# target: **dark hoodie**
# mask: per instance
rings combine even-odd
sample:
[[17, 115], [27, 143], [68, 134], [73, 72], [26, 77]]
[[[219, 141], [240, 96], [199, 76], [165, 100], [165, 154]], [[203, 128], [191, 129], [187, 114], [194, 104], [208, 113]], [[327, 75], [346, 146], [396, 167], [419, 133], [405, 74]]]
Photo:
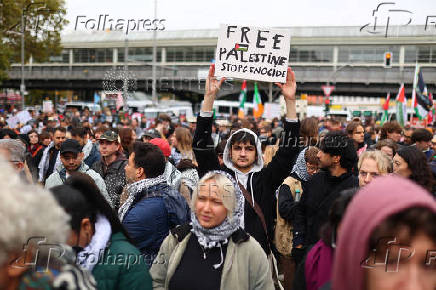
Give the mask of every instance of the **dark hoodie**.
[[319, 234], [321, 227], [328, 219], [328, 213], [332, 204], [342, 190], [358, 187], [358, 179], [350, 172], [345, 173], [338, 177], [332, 176], [328, 170], [322, 170], [313, 176], [303, 187], [303, 193], [300, 201], [295, 209], [294, 228], [294, 237], [293, 242], [294, 246], [302, 244], [305, 246], [309, 246], [314, 244], [320, 239]]
[[[198, 165], [199, 177], [212, 170], [224, 170], [236, 178], [247, 190], [252, 196], [263, 212], [267, 226], [269, 239], [273, 237], [273, 225], [276, 212], [275, 209], [275, 191], [278, 187], [288, 175], [301, 148], [293, 144], [298, 144], [299, 129], [300, 125], [299, 122], [285, 122], [285, 129], [284, 138], [281, 143], [286, 145], [280, 147], [277, 153], [267, 167], [263, 167], [261, 147], [261, 143], [255, 134], [258, 159], [250, 172], [245, 175], [234, 167], [229, 157], [230, 147], [230, 141], [232, 137], [237, 131], [230, 137], [225, 148], [223, 157], [225, 165], [221, 168], [215, 151], [211, 135], [213, 118], [198, 116], [197, 121], [197, 125], [193, 141], [193, 149]], [[267, 237], [262, 225], [261, 221], [249, 203], [245, 199], [244, 210], [244, 229], [259, 242], [266, 253], [269, 253], [269, 247]], [[254, 134], [251, 130], [245, 129], [241, 129], [250, 134]]]

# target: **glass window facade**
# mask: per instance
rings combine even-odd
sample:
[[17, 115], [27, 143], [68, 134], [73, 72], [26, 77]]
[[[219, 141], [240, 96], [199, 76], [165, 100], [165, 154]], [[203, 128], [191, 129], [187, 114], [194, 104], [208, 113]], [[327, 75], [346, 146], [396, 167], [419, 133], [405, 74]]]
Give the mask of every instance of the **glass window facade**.
[[407, 63], [413, 63], [413, 64], [417, 62], [420, 63], [436, 63], [436, 46], [405, 46], [405, 58], [404, 62]]
[[338, 63], [378, 63], [383, 64], [384, 60], [384, 55], [387, 51], [392, 53], [392, 62], [399, 64], [399, 52], [400, 46], [338, 46]]
[[166, 47], [166, 61], [169, 62], [211, 62], [215, 57], [215, 47]]
[[96, 48], [98, 49], [90, 48], [80, 48], [78, 49], [73, 49], [73, 62], [76, 63], [111, 63], [113, 60], [113, 49], [111, 48]]
[[320, 62], [327, 63], [333, 61], [333, 46], [291, 46], [289, 60], [290, 63], [297, 62]]
[[69, 63], [69, 50], [65, 49], [63, 50], [62, 50], [61, 54], [54, 56], [50, 56], [49, 58], [49, 62], [52, 63]]
[[[128, 48], [128, 61], [131, 62], [151, 62], [153, 59], [153, 48], [149, 47], [135, 47], [131, 48]], [[124, 55], [125, 49], [125, 47], [118, 48], [118, 62], [124, 62]], [[162, 48], [157, 48], [157, 62], [161, 61], [162, 52]]]

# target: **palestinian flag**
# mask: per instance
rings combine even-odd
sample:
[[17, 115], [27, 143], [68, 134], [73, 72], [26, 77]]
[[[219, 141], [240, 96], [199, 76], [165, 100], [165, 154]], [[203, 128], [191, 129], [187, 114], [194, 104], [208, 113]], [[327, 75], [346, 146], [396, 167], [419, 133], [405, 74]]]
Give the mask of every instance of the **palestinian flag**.
[[414, 78], [412, 96], [412, 105], [414, 109], [415, 113], [420, 121], [427, 117], [427, 115], [431, 109], [433, 105], [429, 98], [426, 85], [424, 81], [421, 69], [417, 64], [416, 66]]
[[402, 84], [399, 90], [398, 94], [396, 98], [396, 119], [403, 128], [407, 120], [407, 112], [406, 107], [407, 101], [406, 103], [404, 84]]
[[382, 107], [383, 109], [383, 115], [381, 121], [381, 125], [383, 125], [388, 119], [389, 102], [390, 100], [390, 93], [388, 93], [387, 96], [386, 100]]
[[[427, 120], [427, 124], [432, 125], [435, 118], [435, 110], [434, 105], [429, 112], [427, 116], [428, 116]], [[429, 98], [432, 104], [433, 104], [433, 97], [431, 93], [429, 93]]]
[[248, 51], [248, 44], [240, 44], [236, 43], [235, 46], [235, 50], [238, 51]]
[[259, 118], [262, 117], [264, 109], [262, 103], [260, 94], [258, 90], [257, 82], [255, 82], [254, 86], [253, 105], [253, 115], [255, 118]]
[[246, 80], [244, 80], [241, 87], [241, 91], [239, 97], [239, 102], [240, 102], [238, 114], [238, 118], [244, 118], [245, 114], [245, 102], [247, 98], [247, 93]]

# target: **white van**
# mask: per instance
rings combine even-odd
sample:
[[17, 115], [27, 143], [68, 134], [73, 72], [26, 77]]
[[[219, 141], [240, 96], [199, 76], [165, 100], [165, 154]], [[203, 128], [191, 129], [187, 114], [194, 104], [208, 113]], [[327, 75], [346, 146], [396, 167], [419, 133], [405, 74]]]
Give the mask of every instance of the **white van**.
[[[216, 117], [224, 117], [226, 118], [231, 116], [232, 115], [238, 115], [239, 107], [240, 103], [241, 102], [237, 101], [216, 100], [215, 102], [214, 100], [213, 108], [215, 109], [215, 113]], [[245, 102], [245, 109], [246, 115], [252, 115], [254, 106], [253, 103], [249, 102]]]
[[148, 119], [152, 119], [158, 117], [159, 113], [164, 113], [169, 115], [179, 117], [180, 115], [184, 115], [188, 118], [194, 117], [192, 107], [191, 105], [182, 105], [170, 106], [158, 105], [160, 106], [152, 107], [148, 107], [143, 110], [144, 116]]

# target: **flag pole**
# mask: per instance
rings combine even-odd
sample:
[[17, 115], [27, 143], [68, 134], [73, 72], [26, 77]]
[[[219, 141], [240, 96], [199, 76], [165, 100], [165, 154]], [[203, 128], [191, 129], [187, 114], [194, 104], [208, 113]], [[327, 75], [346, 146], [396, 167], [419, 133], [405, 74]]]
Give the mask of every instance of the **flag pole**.
[[413, 117], [415, 111], [416, 93], [416, 86], [417, 78], [418, 66], [418, 62], [416, 61], [414, 76], [413, 81], [412, 94], [412, 98], [411, 102], [412, 112], [410, 116], [410, 120], [409, 121], [411, 125]]

